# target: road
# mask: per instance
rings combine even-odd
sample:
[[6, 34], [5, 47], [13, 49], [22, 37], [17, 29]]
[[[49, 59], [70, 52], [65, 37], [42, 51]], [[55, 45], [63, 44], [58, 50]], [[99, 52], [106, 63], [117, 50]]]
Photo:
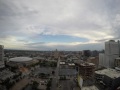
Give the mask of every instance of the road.
[[[55, 75], [53, 77], [52, 83], [51, 90], [73, 90], [75, 86], [76, 87], [77, 86], [73, 79], [75, 79], [71, 77], [71, 79], [69, 80], [63, 80], [59, 81], [59, 69], [60, 63], [60, 59], [59, 57], [57, 64], [57, 66], [55, 70]], [[60, 88], [57, 86], [58, 85], [57, 84], [62, 86]], [[78, 90], [80, 89], [75, 89]], [[60, 84], [58, 84], [58, 83], [59, 83]]]
[[60, 86], [59, 90], [72, 90], [72, 86], [71, 88], [72, 82], [71, 84], [70, 80], [61, 80], [60, 82], [61, 88]]
[[57, 66], [55, 70], [55, 75], [53, 77], [52, 83], [51, 90], [57, 90], [58, 86], [57, 88], [57, 84], [59, 83], [58, 79], [59, 81], [59, 67], [60, 63], [60, 59], [59, 57], [57, 64]]

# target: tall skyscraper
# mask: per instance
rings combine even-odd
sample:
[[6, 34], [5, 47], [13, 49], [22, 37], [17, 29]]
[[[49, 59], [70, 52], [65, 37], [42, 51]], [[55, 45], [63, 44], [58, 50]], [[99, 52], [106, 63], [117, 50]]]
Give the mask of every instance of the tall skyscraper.
[[0, 61], [3, 61], [4, 53], [4, 46], [2, 45], [0, 45]]
[[115, 40], [111, 40], [107, 42], [105, 42], [105, 65], [106, 67], [111, 68], [115, 66], [114, 62], [116, 58], [120, 57], [119, 56], [119, 50], [120, 52], [119, 45], [119, 41], [117, 42], [113, 41]]
[[4, 46], [2, 45], [0, 45], [0, 68], [3, 68], [5, 66], [4, 63], [3, 59], [4, 57]]

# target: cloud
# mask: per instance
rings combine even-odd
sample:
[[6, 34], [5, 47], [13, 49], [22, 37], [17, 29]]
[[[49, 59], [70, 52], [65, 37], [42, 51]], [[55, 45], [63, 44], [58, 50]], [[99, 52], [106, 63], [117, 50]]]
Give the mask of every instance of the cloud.
[[[61, 48], [72, 50], [71, 48], [75, 49], [75, 47], [79, 47], [77, 48], [82, 49], [85, 47], [89, 49], [91, 49], [91, 45], [96, 45], [95, 49], [99, 49], [98, 48], [97, 46], [101, 46], [101, 49], [104, 48], [103, 45], [104, 41], [111, 39], [120, 39], [120, 33], [119, 29], [120, 25], [120, 1], [118, 0], [91, 0], [93, 1], [87, 0], [36, 0], [11, 0], [13, 1], [5, 0], [0, 0], [0, 43], [5, 45], [6, 48], [15, 48], [15, 49], [19, 48], [36, 49], [40, 46], [42, 46], [43, 47], [38, 49], [54, 49], [57, 48], [63, 49]], [[76, 37], [80, 39], [81, 41], [77, 41], [65, 42], [64, 40], [60, 39], [58, 39], [58, 41], [49, 40], [51, 39], [49, 37], [48, 40], [44, 41], [43, 37], [44, 35], [55, 36], [65, 36]], [[86, 42], [82, 42], [81, 37], [82, 38], [89, 40]], [[82, 46], [84, 43], [84, 47]]]

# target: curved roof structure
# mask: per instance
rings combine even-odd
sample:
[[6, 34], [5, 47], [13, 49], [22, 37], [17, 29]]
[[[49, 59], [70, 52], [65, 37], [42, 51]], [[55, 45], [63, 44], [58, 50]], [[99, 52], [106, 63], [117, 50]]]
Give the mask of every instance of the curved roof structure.
[[9, 59], [9, 61], [16, 62], [27, 62], [32, 60], [32, 58], [26, 57], [17, 57]]

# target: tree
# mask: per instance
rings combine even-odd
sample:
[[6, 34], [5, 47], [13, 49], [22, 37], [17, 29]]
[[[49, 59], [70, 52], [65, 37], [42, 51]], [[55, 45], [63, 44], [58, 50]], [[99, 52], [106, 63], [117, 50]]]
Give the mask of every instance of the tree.
[[37, 88], [39, 84], [38, 82], [34, 81], [32, 85], [32, 90], [39, 90]]
[[53, 76], [55, 73], [55, 71], [52, 71]]

